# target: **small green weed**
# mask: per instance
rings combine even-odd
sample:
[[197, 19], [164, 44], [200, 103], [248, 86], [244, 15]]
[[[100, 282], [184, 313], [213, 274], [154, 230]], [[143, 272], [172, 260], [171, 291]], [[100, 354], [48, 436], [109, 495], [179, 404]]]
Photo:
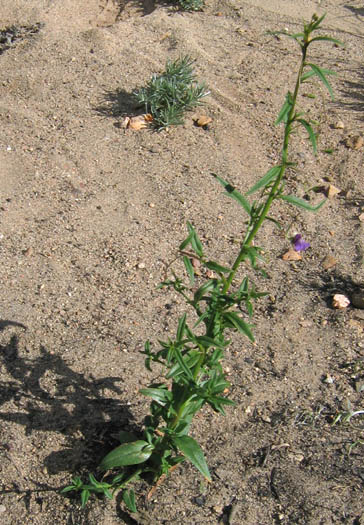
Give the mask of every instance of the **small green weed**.
[[[353, 410], [351, 404], [349, 400], [347, 400], [346, 403], [346, 407], [342, 410], [338, 412], [334, 419], [331, 425], [335, 425], [339, 423], [344, 424], [348, 423], [351, 424], [351, 422], [352, 418], [358, 416], [363, 416], [364, 414], [364, 410]], [[360, 420], [363, 421], [363, 418], [361, 417]]]
[[160, 75], [154, 75], [145, 88], [140, 89], [135, 94], [138, 103], [145, 106], [145, 112], [152, 114], [154, 126], [159, 130], [165, 129], [173, 125], [178, 125], [183, 124], [183, 116], [185, 112], [192, 109], [201, 104], [201, 99], [209, 94], [209, 92], [204, 83], [198, 83], [195, 75], [193, 71], [193, 60], [190, 56], [181, 57], [174, 61], [168, 61], [166, 65], [165, 72]]

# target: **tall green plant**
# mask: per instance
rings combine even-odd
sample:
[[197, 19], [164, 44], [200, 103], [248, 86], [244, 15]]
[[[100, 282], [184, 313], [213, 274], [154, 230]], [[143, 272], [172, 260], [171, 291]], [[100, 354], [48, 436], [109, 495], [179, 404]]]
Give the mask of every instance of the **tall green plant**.
[[[120, 444], [102, 460], [99, 469], [105, 472], [104, 481], [98, 482], [91, 474], [89, 483], [85, 484], [77, 477], [64, 491], [79, 490], [84, 505], [92, 492], [103, 493], [108, 497], [117, 490], [122, 489], [124, 502], [130, 510], [135, 511], [135, 497], [132, 489], [127, 490], [125, 486], [143, 476], [150, 476], [155, 483], [181, 462], [188, 459], [207, 480], [211, 481], [211, 476], [201, 447], [189, 432], [194, 415], [207, 403], [213, 410], [224, 414], [224, 408], [234, 403], [223, 394], [229, 386], [221, 365], [225, 349], [230, 344], [225, 332], [235, 331], [247, 336], [250, 341], [255, 341], [248, 319], [253, 313], [253, 302], [266, 294], [258, 292], [246, 276], [239, 282], [234, 282], [239, 268], [246, 260], [256, 269], [263, 250], [252, 243], [266, 219], [274, 201], [281, 200], [309, 211], [317, 212], [324, 202], [311, 206], [306, 201], [285, 193], [285, 178], [287, 168], [293, 165], [289, 158], [289, 143], [293, 131], [301, 125], [307, 133], [316, 154], [316, 137], [310, 118], [296, 109], [300, 86], [314, 76], [321, 80], [332, 96], [332, 90], [327, 77], [334, 73], [306, 60], [309, 46], [318, 41], [340, 42], [330, 37], [320, 35], [314, 36], [324, 18], [314, 15], [309, 23], [305, 24], [302, 33], [286, 34], [298, 43], [301, 51], [301, 60], [293, 93], [288, 92], [276, 122], [284, 124], [283, 145], [280, 163], [272, 168], [248, 191], [243, 195], [221, 177], [215, 176], [225, 189], [227, 195], [236, 200], [248, 218], [248, 226], [233, 264], [230, 268], [212, 260], [207, 255], [194, 227], [188, 222], [188, 235], [178, 248], [189, 280], [187, 283], [172, 271], [172, 277], [160, 285], [173, 289], [183, 297], [188, 307], [196, 312], [198, 320], [192, 326], [185, 313], [180, 317], [175, 336], [159, 342], [159, 347], [154, 350], [150, 341], [146, 341], [144, 351], [146, 368], [150, 371], [153, 364], [162, 365], [164, 372], [164, 382], [151, 384], [139, 391], [151, 399], [150, 414], [145, 418], [144, 437], [140, 438], [123, 431], [119, 435]], [[215, 275], [196, 287], [193, 260]], [[248, 197], [259, 192], [259, 197], [251, 202]], [[246, 308], [247, 316], [241, 314], [241, 305]]]

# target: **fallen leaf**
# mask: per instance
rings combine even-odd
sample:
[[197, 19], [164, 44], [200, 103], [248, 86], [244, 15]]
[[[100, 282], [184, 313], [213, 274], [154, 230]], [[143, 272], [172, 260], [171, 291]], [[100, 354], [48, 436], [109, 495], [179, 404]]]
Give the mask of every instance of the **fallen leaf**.
[[333, 267], [337, 264], [337, 260], [332, 256], [331, 255], [327, 255], [323, 261], [322, 264], [323, 269], [326, 270], [327, 270]]
[[130, 128], [136, 131], [147, 128], [149, 125], [153, 120], [153, 116], [149, 113], [145, 114], [144, 114], [132, 117], [125, 117], [125, 118], [120, 125], [121, 128], [126, 129]]
[[326, 189], [326, 194], [329, 199], [332, 199], [341, 192], [341, 190], [333, 185], [331, 184], [329, 184]]
[[196, 125], [200, 127], [204, 127], [208, 125], [208, 124], [212, 122], [212, 118], [205, 115], [202, 115], [200, 116], [194, 120]]
[[299, 252], [298, 252], [291, 248], [282, 256], [282, 259], [285, 261], [297, 261], [302, 259], [302, 257]]
[[148, 127], [148, 123], [145, 119], [145, 116], [143, 115], [139, 115], [141, 116], [138, 116], [130, 118], [130, 122], [129, 123], [128, 128], [132, 129], [136, 131], [147, 128]]

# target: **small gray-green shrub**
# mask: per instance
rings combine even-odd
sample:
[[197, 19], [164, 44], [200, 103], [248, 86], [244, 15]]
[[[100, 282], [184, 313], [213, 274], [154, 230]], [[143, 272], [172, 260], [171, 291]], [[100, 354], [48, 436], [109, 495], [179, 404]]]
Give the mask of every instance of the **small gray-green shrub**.
[[183, 116], [185, 112], [191, 110], [201, 104], [201, 99], [210, 93], [203, 82], [199, 84], [193, 71], [193, 59], [188, 56], [178, 58], [174, 61], [168, 61], [164, 72], [159, 75], [153, 75], [147, 86], [135, 92], [135, 96], [138, 103], [145, 108], [146, 113], [150, 113], [153, 118], [153, 125], [159, 130], [165, 129], [173, 125], [178, 125], [183, 124]]

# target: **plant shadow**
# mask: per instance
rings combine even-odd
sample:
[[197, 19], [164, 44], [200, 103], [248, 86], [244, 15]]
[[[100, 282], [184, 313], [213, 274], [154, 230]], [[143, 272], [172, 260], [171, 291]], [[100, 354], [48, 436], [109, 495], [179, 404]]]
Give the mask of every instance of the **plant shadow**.
[[129, 115], [133, 115], [140, 107], [136, 100], [134, 94], [121, 89], [114, 91], [108, 91], [104, 92], [103, 97], [99, 105], [94, 109], [97, 113], [105, 117], [120, 118], [118, 117]]
[[[126, 404], [119, 400], [123, 394], [122, 384], [124, 380], [120, 377], [86, 378], [84, 374], [73, 371], [61, 357], [50, 352], [42, 345], [39, 354], [36, 358], [25, 357], [23, 352], [19, 353], [19, 339], [17, 335], [12, 335], [7, 343], [0, 346], [0, 362], [4, 371], [0, 383], [0, 420], [24, 426], [26, 435], [30, 435], [35, 431], [51, 431], [63, 434], [68, 438], [66, 450], [52, 452], [45, 460], [45, 464], [50, 474], [77, 469], [82, 466], [93, 468], [110, 449], [111, 442], [118, 442], [114, 434], [121, 429], [135, 431], [133, 424], [133, 417]], [[2, 326], [24, 326], [19, 323], [0, 320], [0, 331]]]
[[116, 5], [117, 11], [116, 21], [121, 18], [125, 9], [131, 5], [141, 16], [146, 16], [150, 14], [159, 6], [165, 6], [178, 7], [178, 0], [114, 0], [114, 4]]
[[349, 80], [344, 81], [344, 88], [340, 90], [342, 95], [343, 99], [339, 104], [346, 109], [362, 113], [361, 120], [364, 120], [364, 68], [361, 68], [354, 73], [355, 82], [354, 80], [347, 81]]
[[359, 283], [354, 281], [350, 276], [342, 275], [337, 272], [329, 273], [325, 272], [320, 275], [320, 282], [316, 281], [312, 281], [310, 284], [311, 288], [320, 291], [320, 294], [323, 298], [327, 306], [332, 310], [332, 298], [335, 293], [344, 293], [350, 297], [354, 293], [360, 291], [363, 286]]
[[352, 12], [356, 17], [363, 16], [364, 16], [364, 7], [356, 7], [348, 5], [344, 5], [344, 9], [345, 8]]

